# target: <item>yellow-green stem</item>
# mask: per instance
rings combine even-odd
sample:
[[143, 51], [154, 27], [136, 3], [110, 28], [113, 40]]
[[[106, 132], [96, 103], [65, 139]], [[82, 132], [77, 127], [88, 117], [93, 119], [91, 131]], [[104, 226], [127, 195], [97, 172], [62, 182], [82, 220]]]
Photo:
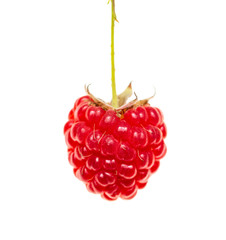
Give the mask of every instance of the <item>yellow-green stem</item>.
[[112, 5], [111, 28], [111, 66], [112, 80], [111, 78], [112, 86], [112, 106], [115, 108], [119, 107], [118, 106], [118, 102], [116, 90], [115, 75], [115, 67], [114, 50], [114, 29], [116, 17], [115, 10], [115, 0], [111, 0]]

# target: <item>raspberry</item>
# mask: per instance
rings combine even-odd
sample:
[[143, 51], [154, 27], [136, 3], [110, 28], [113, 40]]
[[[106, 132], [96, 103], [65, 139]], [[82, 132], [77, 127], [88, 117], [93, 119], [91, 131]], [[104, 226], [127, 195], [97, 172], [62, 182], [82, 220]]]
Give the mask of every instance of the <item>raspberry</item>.
[[138, 189], [143, 189], [147, 184], [148, 180], [152, 174], [156, 172], [160, 165], [160, 159], [164, 157], [167, 150], [164, 140], [167, 134], [167, 129], [163, 118], [163, 114], [160, 109], [151, 106], [148, 102], [152, 97], [138, 101], [137, 96], [134, 92], [136, 97], [133, 101], [126, 103], [133, 93], [131, 82], [128, 86], [121, 94], [117, 95], [116, 91], [114, 45], [114, 31], [115, 21], [118, 21], [115, 12], [115, 0], [111, 0], [111, 34], [111, 75], [112, 99], [110, 103], [106, 103], [102, 100], [92, 95], [86, 86], [87, 95], [77, 99], [68, 115], [68, 120], [64, 127], [64, 131], [65, 139], [68, 150], [68, 160], [73, 169], [74, 175], [80, 180], [85, 183], [87, 190], [95, 194], [100, 194], [104, 199], [112, 201], [119, 198], [126, 199], [132, 199], [137, 193]]
[[77, 99], [68, 116], [68, 120], [64, 127], [64, 132], [66, 143], [68, 150], [68, 158], [69, 162], [73, 168], [75, 176], [80, 180], [84, 182], [89, 192], [100, 194], [105, 200], [115, 200], [119, 198], [126, 199], [132, 199], [137, 193], [138, 189], [143, 189], [146, 185], [150, 176], [157, 171], [160, 165], [160, 159], [164, 157], [166, 153], [166, 146], [164, 140], [167, 134], [167, 130], [164, 121], [162, 112], [157, 108], [152, 107], [146, 102], [136, 105], [131, 105], [127, 108], [112, 109], [107, 105], [103, 105], [88, 95]]

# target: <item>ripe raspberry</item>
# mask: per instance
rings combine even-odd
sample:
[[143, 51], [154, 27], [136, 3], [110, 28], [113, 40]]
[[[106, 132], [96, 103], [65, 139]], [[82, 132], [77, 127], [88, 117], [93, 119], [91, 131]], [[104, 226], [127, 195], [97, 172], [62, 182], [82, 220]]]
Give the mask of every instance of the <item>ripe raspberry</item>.
[[64, 131], [65, 138], [68, 149], [68, 159], [74, 170], [75, 176], [86, 184], [87, 189], [93, 193], [99, 193], [104, 199], [111, 200], [116, 200], [119, 196], [123, 199], [131, 199], [136, 195], [137, 190], [145, 187], [150, 176], [159, 169], [160, 161], [166, 153], [166, 147], [164, 140], [167, 134], [166, 125], [165, 125], [162, 112], [157, 108], [152, 107], [146, 102], [139, 105], [134, 105], [124, 108], [114, 110], [102, 105], [88, 95], [77, 99], [73, 107], [68, 116], [68, 122], [65, 124]]

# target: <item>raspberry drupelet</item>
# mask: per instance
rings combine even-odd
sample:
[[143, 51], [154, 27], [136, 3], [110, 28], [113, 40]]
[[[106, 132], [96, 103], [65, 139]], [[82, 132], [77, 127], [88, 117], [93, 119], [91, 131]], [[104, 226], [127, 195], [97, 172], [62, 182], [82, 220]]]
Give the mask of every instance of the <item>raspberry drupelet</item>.
[[73, 168], [74, 173], [77, 178], [84, 182], [89, 191], [96, 194], [100, 194], [105, 200], [115, 200], [119, 197], [123, 199], [130, 199], [134, 197], [138, 190], [145, 187], [150, 176], [157, 171], [160, 165], [160, 159], [164, 157], [166, 153], [166, 146], [164, 142], [167, 132], [162, 113], [159, 109], [151, 106], [146, 102], [137, 105], [135, 104], [119, 110], [115, 109], [110, 109], [96, 102], [91, 96], [87, 95], [77, 99], [68, 116], [68, 120], [64, 127], [64, 133], [68, 151], [68, 159]]

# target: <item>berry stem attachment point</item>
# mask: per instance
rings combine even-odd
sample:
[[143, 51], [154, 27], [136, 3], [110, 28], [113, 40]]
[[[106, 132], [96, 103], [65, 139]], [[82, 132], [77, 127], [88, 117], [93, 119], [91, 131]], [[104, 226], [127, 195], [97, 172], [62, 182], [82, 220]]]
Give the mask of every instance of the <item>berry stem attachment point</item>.
[[115, 65], [114, 48], [114, 31], [115, 21], [117, 21], [116, 15], [115, 12], [115, 0], [111, 0], [112, 6], [111, 23], [111, 71], [112, 79], [111, 77], [112, 91], [112, 106], [115, 108], [119, 107], [118, 106], [118, 100], [116, 91], [115, 74]]

